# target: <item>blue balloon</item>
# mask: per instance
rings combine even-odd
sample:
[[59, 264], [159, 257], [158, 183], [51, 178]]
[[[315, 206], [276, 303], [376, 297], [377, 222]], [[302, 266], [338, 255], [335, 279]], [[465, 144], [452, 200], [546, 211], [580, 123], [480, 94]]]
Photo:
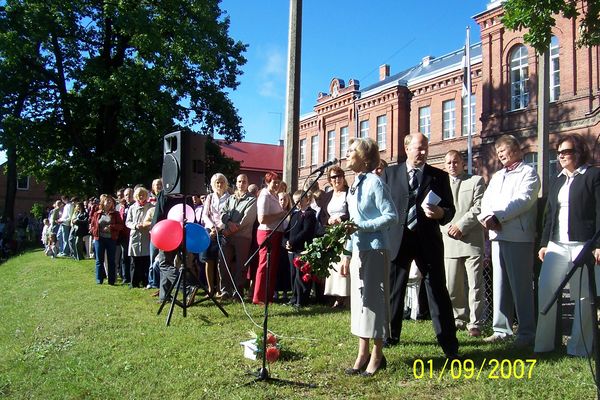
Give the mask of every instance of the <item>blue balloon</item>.
[[193, 223], [186, 223], [185, 227], [186, 241], [186, 248], [188, 252], [195, 253], [200, 253], [204, 251], [209, 247], [210, 243], [210, 238], [205, 228], [199, 224]]

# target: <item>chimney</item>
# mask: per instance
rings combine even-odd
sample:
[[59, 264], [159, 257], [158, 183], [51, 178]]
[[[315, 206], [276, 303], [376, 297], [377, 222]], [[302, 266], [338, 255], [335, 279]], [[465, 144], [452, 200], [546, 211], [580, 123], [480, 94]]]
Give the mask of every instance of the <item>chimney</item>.
[[430, 62], [436, 57], [429, 55], [422, 58], [422, 63], [423, 67], [429, 66]]
[[390, 76], [390, 67], [388, 64], [384, 64], [379, 67], [379, 81], [383, 81], [384, 80], [388, 77]]

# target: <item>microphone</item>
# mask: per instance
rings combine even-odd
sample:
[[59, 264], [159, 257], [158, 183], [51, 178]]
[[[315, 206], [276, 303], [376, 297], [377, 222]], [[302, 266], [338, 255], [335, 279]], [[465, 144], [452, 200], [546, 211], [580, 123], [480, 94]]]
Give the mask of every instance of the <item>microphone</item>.
[[333, 158], [332, 160], [326, 162], [318, 168], [312, 171], [311, 175], [312, 174], [316, 172], [322, 172], [326, 169], [338, 163], [339, 162], [337, 158]]

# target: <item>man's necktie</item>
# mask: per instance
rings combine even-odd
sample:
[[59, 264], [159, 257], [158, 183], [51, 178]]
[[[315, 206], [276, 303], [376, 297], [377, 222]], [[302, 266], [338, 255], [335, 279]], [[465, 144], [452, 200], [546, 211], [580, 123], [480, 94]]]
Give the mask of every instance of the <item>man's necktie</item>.
[[406, 226], [411, 231], [415, 229], [417, 221], [417, 216], [416, 199], [418, 188], [418, 169], [413, 169], [409, 171], [409, 200], [408, 204], [409, 206], [409, 210], [407, 216]]

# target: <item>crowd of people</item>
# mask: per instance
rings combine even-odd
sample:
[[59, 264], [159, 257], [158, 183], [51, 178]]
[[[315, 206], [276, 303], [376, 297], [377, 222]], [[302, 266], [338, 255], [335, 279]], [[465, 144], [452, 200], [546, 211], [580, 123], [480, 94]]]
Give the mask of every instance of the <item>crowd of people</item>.
[[[328, 192], [313, 185], [306, 195], [302, 189], [291, 193], [276, 172], [266, 173], [263, 188], [249, 184], [247, 175], [238, 175], [232, 188], [223, 173], [211, 176], [209, 195], [192, 195], [189, 203], [194, 209], [194, 221], [206, 228], [211, 244], [200, 254], [188, 254], [187, 262], [191, 285], [190, 303], [198, 287], [204, 285], [208, 293], [222, 299], [247, 300], [259, 306], [276, 300], [300, 309], [311, 302], [326, 303], [336, 308], [350, 307], [352, 333], [359, 338], [357, 358], [346, 374], [371, 376], [388, 364], [382, 349], [399, 344], [405, 313], [405, 301], [411, 265], [415, 265], [423, 279], [423, 295], [439, 345], [448, 359], [459, 358], [458, 329], [475, 338], [483, 336], [484, 306], [483, 257], [486, 239], [490, 242], [493, 277], [493, 333], [482, 341], [489, 343], [510, 340], [516, 348], [533, 347], [537, 353], [555, 350], [556, 306], [536, 319], [533, 264], [536, 242], [536, 207], [540, 182], [535, 170], [524, 162], [518, 140], [510, 135], [501, 136], [495, 143], [496, 154], [503, 167], [492, 176], [487, 186], [481, 176], [467, 174], [461, 153], [451, 150], [444, 157], [445, 172], [428, 164], [428, 139], [419, 132], [405, 136], [406, 161], [390, 166], [380, 161], [376, 142], [358, 137], [350, 141], [346, 157], [347, 169], [356, 175], [350, 187], [344, 170], [336, 165], [327, 171]], [[167, 216], [168, 210], [182, 199], [164, 194], [160, 178], [155, 180], [150, 191], [140, 185], [119, 190], [114, 197], [107, 194], [82, 202], [64, 197], [56, 202], [44, 222], [43, 240], [48, 256], [96, 257], [96, 283], [121, 284], [150, 289], [162, 301], [167, 300], [178, 273], [178, 252], [155, 249], [150, 239], [151, 228]], [[582, 136], [570, 135], [559, 139], [557, 155], [562, 171], [553, 182], [548, 199], [538, 255], [543, 262], [537, 293], [540, 307], [548, 302], [584, 245], [600, 227], [600, 170], [589, 165], [589, 151]], [[307, 279], [295, 262], [315, 236], [323, 235], [324, 227], [351, 220], [345, 254], [325, 281]], [[567, 353], [576, 356], [588, 356], [591, 350], [593, 317], [590, 312], [587, 274], [579, 273], [569, 281], [575, 305], [575, 319]], [[595, 245], [594, 256], [600, 262], [600, 243]], [[518, 328], [513, 331], [516, 313]]]

